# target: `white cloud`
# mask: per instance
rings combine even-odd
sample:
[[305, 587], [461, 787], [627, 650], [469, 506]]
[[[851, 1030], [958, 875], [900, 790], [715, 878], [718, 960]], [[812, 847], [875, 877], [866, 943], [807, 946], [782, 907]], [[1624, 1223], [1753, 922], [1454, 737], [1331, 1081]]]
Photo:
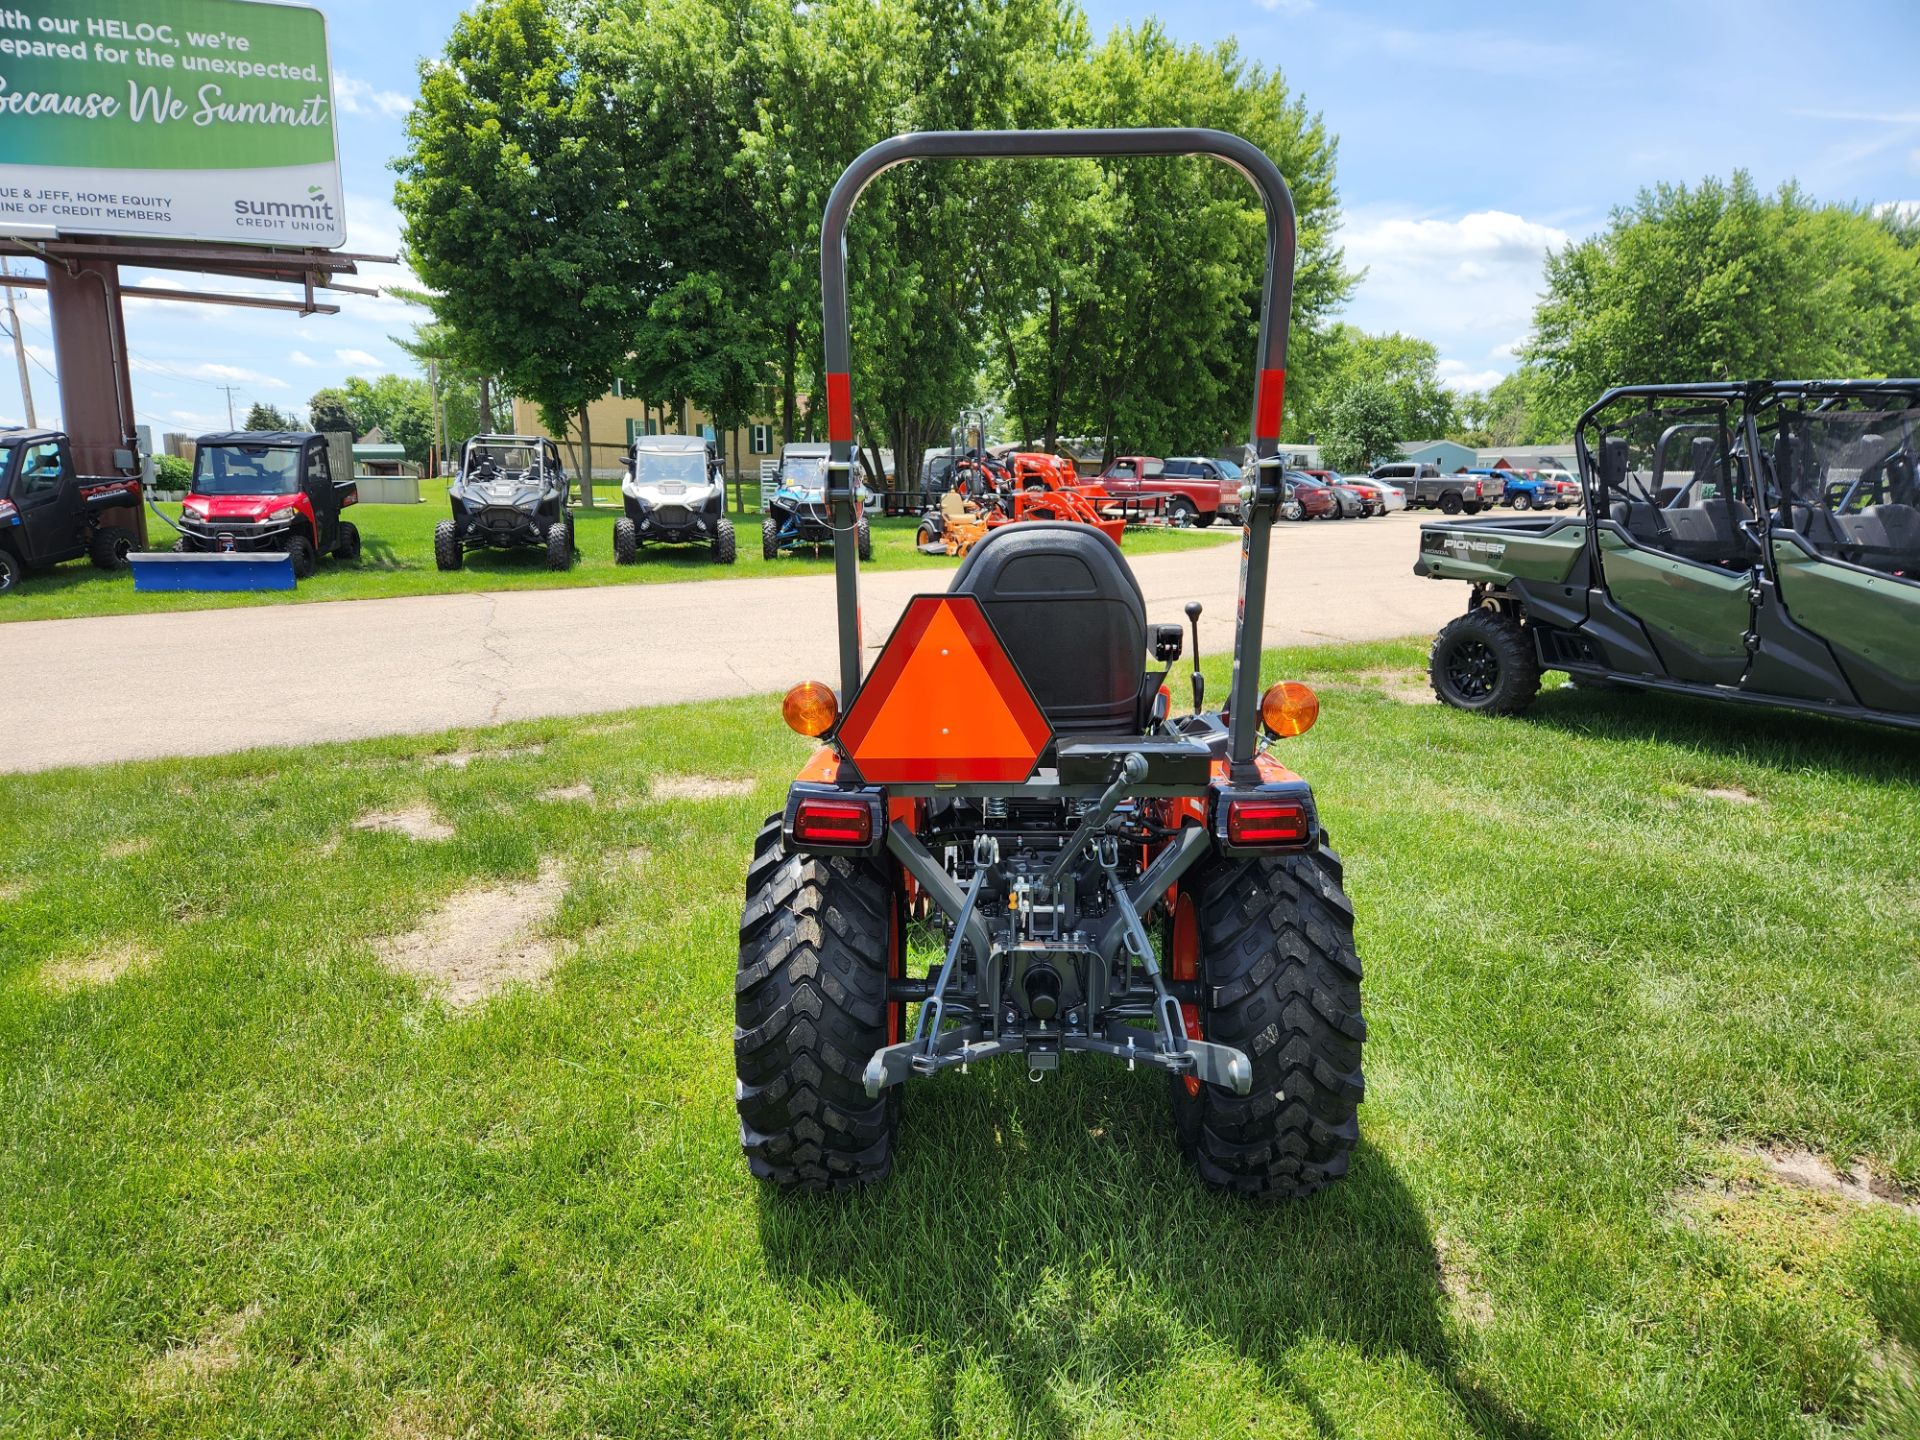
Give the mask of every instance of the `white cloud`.
[[1405, 215], [1379, 207], [1347, 213], [1339, 239], [1351, 264], [1367, 269], [1346, 319], [1368, 331], [1397, 330], [1431, 339], [1449, 351], [1508, 358], [1530, 324], [1547, 250], [1566, 245], [1573, 236], [1564, 229], [1504, 211], [1485, 210], [1450, 219]]
[[342, 348], [335, 351], [336, 357], [342, 364], [384, 372], [392, 368], [377, 357], [362, 349], [352, 348]]
[[291, 363], [305, 367], [314, 367], [322, 363], [298, 348], [289, 352], [288, 358]]
[[[1873, 207], [1875, 215], [1890, 215], [1907, 222], [1920, 222], [1920, 199], [1885, 201]], [[1915, 151], [1916, 164], [1920, 164], [1920, 151]]]
[[1464, 362], [1452, 359], [1443, 359], [1438, 362], [1437, 371], [1440, 383], [1456, 391], [1485, 391], [1504, 378], [1504, 372], [1497, 369], [1470, 370]]
[[380, 114], [390, 117], [403, 116], [413, 108], [413, 98], [398, 92], [378, 89], [369, 83], [336, 71], [333, 78], [335, 101], [341, 112], [353, 115]]
[[1314, 0], [1252, 0], [1258, 8], [1272, 12], [1280, 12], [1290, 14], [1302, 13], [1313, 8]]
[[136, 372], [222, 384], [284, 390], [290, 388], [285, 380], [256, 370], [215, 362], [162, 362], [138, 355], [130, 355], [130, 367]]

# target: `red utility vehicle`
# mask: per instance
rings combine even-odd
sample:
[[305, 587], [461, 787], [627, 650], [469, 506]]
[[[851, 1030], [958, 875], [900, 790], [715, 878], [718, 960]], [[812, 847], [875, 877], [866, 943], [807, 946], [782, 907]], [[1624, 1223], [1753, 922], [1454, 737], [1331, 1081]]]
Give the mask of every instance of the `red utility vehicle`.
[[354, 480], [332, 477], [325, 436], [315, 432], [229, 432], [206, 435], [198, 439], [189, 493], [183, 504], [177, 552], [234, 552], [285, 551], [290, 557], [296, 578], [311, 576], [321, 552], [342, 560], [357, 560], [361, 545], [357, 527], [340, 517], [344, 508], [358, 502]]

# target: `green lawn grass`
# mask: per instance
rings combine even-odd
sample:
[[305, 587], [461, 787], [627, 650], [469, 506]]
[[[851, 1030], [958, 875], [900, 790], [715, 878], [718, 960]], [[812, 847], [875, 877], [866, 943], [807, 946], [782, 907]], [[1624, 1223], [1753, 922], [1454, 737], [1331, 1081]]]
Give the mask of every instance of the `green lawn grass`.
[[[638, 563], [624, 568], [613, 560], [612, 526], [621, 513], [617, 487], [597, 486], [600, 503], [591, 509], [575, 508], [577, 556], [571, 571], [547, 570], [543, 551], [532, 547], [471, 552], [461, 572], [439, 572], [434, 565], [432, 538], [435, 525], [450, 514], [443, 490], [418, 506], [362, 505], [347, 512], [363, 533], [363, 555], [356, 565], [323, 559], [314, 575], [292, 591], [249, 593], [136, 593], [129, 573], [103, 573], [81, 561], [30, 574], [0, 601], [0, 622], [93, 615], [466, 592], [645, 583], [678, 580], [831, 573], [832, 549], [794, 551], [768, 562], [761, 557], [759, 513], [734, 515], [739, 545], [733, 566], [714, 564], [707, 546], [646, 546]], [[957, 561], [920, 555], [914, 548], [918, 519], [874, 517], [874, 569], [953, 569]], [[1233, 542], [1239, 531], [1217, 525], [1203, 531], [1137, 530], [1128, 533], [1123, 544], [1129, 556]], [[149, 541], [156, 550], [170, 547], [174, 533], [148, 515]], [[163, 503], [162, 512], [177, 520], [180, 506]]]
[[[1751, 1150], [1800, 1145], [1904, 1188], [1920, 1184], [1920, 779], [1911, 736], [1681, 701], [1556, 689], [1525, 720], [1492, 720], [1396, 699], [1420, 651], [1386, 644], [1269, 657], [1323, 687], [1321, 724], [1281, 753], [1317, 783], [1357, 908], [1370, 1030], [1362, 1144], [1349, 1179], [1310, 1201], [1260, 1209], [1201, 1190], [1175, 1153], [1164, 1078], [1077, 1056], [1043, 1085], [1004, 1065], [910, 1087], [895, 1179], [857, 1197], [782, 1199], [750, 1182], [737, 1149], [729, 1055], [734, 935], [750, 838], [804, 752], [768, 700], [515, 725], [498, 730], [0, 780], [0, 1435], [1577, 1436], [1902, 1437], [1920, 1434], [1920, 1217], [1774, 1182]], [[374, 947], [468, 886], [529, 883], [558, 866], [563, 960], [546, 981], [457, 1012], [381, 965]], [[430, 842], [352, 828], [358, 815], [428, 805], [452, 837]], [[750, 795], [672, 799], [671, 776], [751, 780]], [[487, 752], [460, 769], [424, 761], [453, 750]], [[541, 798], [585, 781], [591, 800]]]

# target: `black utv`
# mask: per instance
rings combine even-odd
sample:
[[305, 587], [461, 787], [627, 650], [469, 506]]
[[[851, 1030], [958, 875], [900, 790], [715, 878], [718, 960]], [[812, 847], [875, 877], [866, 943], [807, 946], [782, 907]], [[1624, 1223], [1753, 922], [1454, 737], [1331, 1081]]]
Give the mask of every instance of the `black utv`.
[[642, 545], [650, 543], [700, 544], [709, 546], [715, 562], [732, 565], [736, 557], [735, 527], [725, 512], [725, 475], [707, 440], [700, 436], [657, 435], [636, 437], [627, 456], [622, 484], [624, 515], [614, 523], [613, 541], [616, 563], [633, 564]]
[[447, 489], [454, 517], [437, 525], [434, 540], [436, 566], [444, 572], [461, 569], [467, 549], [530, 546], [544, 550], [550, 570], [570, 569], [574, 552], [573, 520], [568, 506], [570, 483], [555, 442], [544, 437], [490, 434], [470, 437], [463, 446], [459, 471]]
[[0, 429], [0, 594], [11, 590], [27, 571], [87, 555], [97, 567], [111, 571], [123, 567], [137, 540], [132, 530], [104, 523], [110, 511], [140, 504], [140, 481], [131, 477], [77, 475], [66, 434], [55, 430]]

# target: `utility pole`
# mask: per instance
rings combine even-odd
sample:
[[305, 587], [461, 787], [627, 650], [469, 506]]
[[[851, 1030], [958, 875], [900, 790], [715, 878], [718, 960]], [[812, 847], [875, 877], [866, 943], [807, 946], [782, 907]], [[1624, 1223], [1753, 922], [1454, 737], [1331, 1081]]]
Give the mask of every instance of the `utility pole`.
[[4, 288], [8, 327], [11, 334], [18, 368], [19, 382], [25, 413], [26, 426], [30, 429], [38, 427], [25, 347], [15, 304], [13, 287], [3, 282], [10, 277], [10, 264], [6, 258], [0, 256], [0, 288]]
[[233, 405], [233, 397], [236, 387], [229, 385], [215, 387], [221, 389], [225, 392], [229, 419], [229, 431], [235, 429]]

